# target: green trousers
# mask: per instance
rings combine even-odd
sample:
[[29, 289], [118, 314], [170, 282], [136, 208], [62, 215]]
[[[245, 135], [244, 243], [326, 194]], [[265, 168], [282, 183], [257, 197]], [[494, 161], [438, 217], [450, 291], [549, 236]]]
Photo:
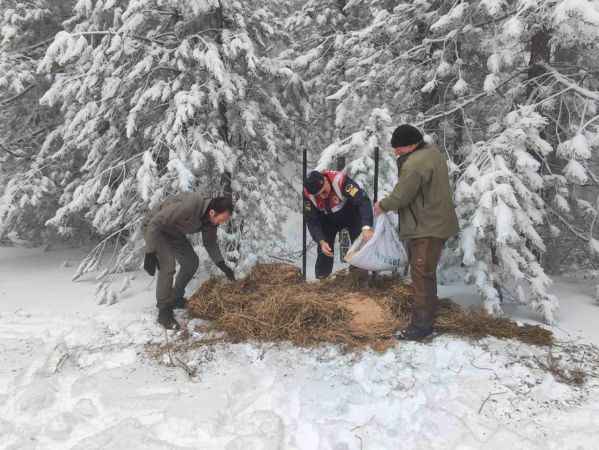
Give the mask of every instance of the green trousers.
[[[159, 265], [156, 288], [156, 296], [157, 306], [159, 309], [172, 306], [177, 298], [183, 297], [185, 292], [185, 288], [197, 270], [199, 265], [199, 259], [187, 237], [183, 233], [171, 234], [161, 233], [156, 241], [156, 252]], [[176, 273], [176, 263], [179, 263], [179, 271]], [[175, 279], [173, 286], [173, 278]]]

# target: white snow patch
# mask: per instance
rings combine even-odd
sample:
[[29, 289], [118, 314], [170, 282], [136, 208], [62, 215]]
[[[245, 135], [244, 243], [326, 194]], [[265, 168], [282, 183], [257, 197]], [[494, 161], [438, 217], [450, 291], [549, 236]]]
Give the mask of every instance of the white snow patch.
[[[144, 344], [164, 342], [164, 334], [154, 322], [153, 289], [147, 276], [134, 277], [123, 301], [107, 309], [93, 302], [93, 284], [70, 282], [70, 271], [55, 262], [78, 258], [76, 252], [46, 252], [0, 248], [0, 381], [0, 431], [4, 448], [145, 449], [289, 449], [300, 450], [417, 449], [590, 448], [599, 440], [599, 389], [594, 378], [583, 390], [564, 385], [534, 364], [534, 359], [546, 357], [547, 350], [489, 338], [475, 344], [448, 336], [437, 337], [430, 343], [399, 343], [385, 353], [344, 354], [330, 346], [309, 350], [286, 345], [221, 344], [201, 347], [179, 356], [198, 372], [192, 380], [180, 369], [161, 365], [144, 354]], [[592, 287], [562, 280], [556, 283], [558, 296], [567, 296], [569, 306], [558, 333], [582, 334], [599, 342], [593, 317]], [[450, 295], [465, 304], [477, 304], [480, 300], [464, 285], [442, 286], [440, 295]], [[511, 311], [517, 318], [528, 311]]]

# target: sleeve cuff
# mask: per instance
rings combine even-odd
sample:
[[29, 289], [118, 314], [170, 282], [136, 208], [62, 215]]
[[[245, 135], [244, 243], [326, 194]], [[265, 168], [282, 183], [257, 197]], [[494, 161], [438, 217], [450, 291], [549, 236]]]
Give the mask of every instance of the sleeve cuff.
[[389, 210], [389, 208], [387, 206], [386, 199], [387, 198], [383, 199], [379, 202], [379, 206], [384, 212], [388, 212]]

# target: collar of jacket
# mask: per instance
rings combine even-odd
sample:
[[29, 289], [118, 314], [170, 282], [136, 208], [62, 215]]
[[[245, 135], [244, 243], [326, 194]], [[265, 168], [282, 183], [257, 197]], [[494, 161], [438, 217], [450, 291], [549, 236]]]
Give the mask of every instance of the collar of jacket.
[[398, 170], [398, 174], [401, 169], [402, 165], [406, 162], [409, 157], [417, 151], [427, 146], [427, 144], [423, 141], [421, 141], [414, 150], [406, 154], [397, 157], [396, 161]]
[[206, 211], [202, 217], [201, 220], [202, 228], [212, 227], [216, 227], [216, 225], [212, 224], [208, 216], [208, 211]]

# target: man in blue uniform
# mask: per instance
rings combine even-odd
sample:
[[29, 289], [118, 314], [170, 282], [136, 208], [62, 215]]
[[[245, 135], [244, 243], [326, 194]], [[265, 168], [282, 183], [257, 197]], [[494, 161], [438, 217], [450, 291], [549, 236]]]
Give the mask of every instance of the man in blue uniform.
[[304, 188], [304, 213], [309, 231], [314, 241], [318, 243], [318, 254], [315, 269], [316, 278], [321, 279], [328, 277], [332, 272], [334, 260], [333, 252], [335, 237], [343, 228], [348, 229], [352, 243], [362, 232], [366, 241], [373, 236], [373, 213], [371, 201], [365, 191], [354, 181], [341, 172], [327, 170], [322, 172], [313, 171], [307, 176]]

